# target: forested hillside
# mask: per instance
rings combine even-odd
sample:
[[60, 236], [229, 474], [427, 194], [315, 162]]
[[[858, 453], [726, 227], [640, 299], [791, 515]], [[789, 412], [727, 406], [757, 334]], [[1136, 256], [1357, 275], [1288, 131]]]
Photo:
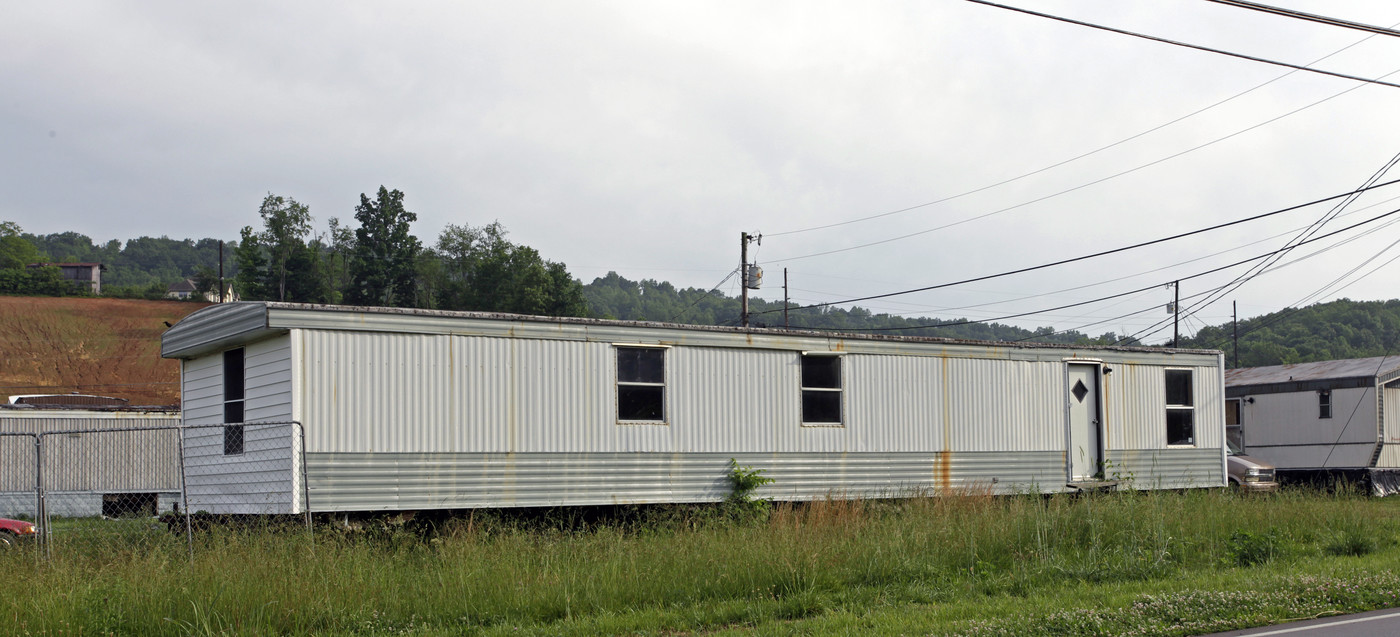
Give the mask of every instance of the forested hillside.
[[1294, 308], [1239, 321], [1239, 362], [1234, 361], [1233, 327], [1229, 324], [1204, 328], [1191, 338], [1183, 338], [1183, 346], [1220, 349], [1226, 352], [1227, 367], [1248, 367], [1400, 354], [1400, 300], [1378, 301], [1356, 301], [1343, 299], [1300, 308]]
[[[218, 239], [206, 238], [197, 240], [141, 236], [124, 242], [113, 239], [98, 245], [90, 237], [74, 231], [44, 235], [22, 234], [50, 262], [98, 262], [104, 265], [103, 286], [116, 293], [120, 287], [142, 292], [153, 287], [158, 288], [159, 295], [164, 295], [167, 285], [194, 276], [201, 267], [216, 271], [218, 267]], [[231, 277], [234, 273], [232, 259], [227, 258], [226, 275]], [[231, 246], [226, 248], [226, 258], [232, 255]]]
[[[598, 278], [583, 288], [591, 312], [597, 317], [707, 325], [736, 325], [740, 323], [741, 299], [696, 288], [678, 289], [669, 283], [651, 280], [631, 281], [611, 271], [606, 277]], [[1119, 339], [1112, 332], [1095, 338], [1074, 331], [1057, 334], [1053, 328], [1045, 327], [1033, 331], [998, 323], [970, 323], [955, 317], [906, 317], [874, 313], [859, 307], [851, 309], [829, 308], [789, 311], [788, 324], [793, 327], [854, 332], [872, 330], [897, 335], [1004, 341], [1034, 340], [1038, 342], [1069, 343], [1112, 343]], [[782, 327], [783, 323], [782, 302], [750, 299], [751, 324], [757, 326]]]
[[[429, 246], [407, 231], [415, 215], [403, 209], [401, 193], [380, 188], [375, 200], [363, 195], [357, 212], [358, 229], [341, 225], [332, 217], [328, 233], [313, 233], [309, 211], [292, 199], [269, 195], [259, 212], [262, 230], [246, 227], [239, 240], [226, 243], [224, 272], [243, 299], [380, 305], [608, 318], [706, 325], [740, 325], [741, 300], [716, 291], [676, 287], [667, 281], [630, 280], [612, 272], [585, 285], [573, 278], [563, 264], [549, 260], [532, 248], [506, 240], [506, 229], [497, 222], [483, 226], [447, 226]], [[75, 231], [40, 236], [26, 233], [13, 223], [0, 222], [0, 293], [51, 296], [83, 294], [50, 269], [34, 270], [24, 264], [46, 261], [81, 261], [105, 263], [104, 296], [163, 297], [167, 285], [192, 277], [200, 290], [213, 290], [218, 261], [218, 239], [139, 238], [99, 244]], [[1400, 301], [1356, 301], [1345, 299], [1241, 320], [1237, 362], [1230, 324], [1211, 326], [1183, 339], [1182, 347], [1224, 350], [1228, 366], [1257, 366], [1400, 354]], [[1119, 338], [1112, 332], [1097, 336], [1045, 327], [1032, 330], [1002, 324], [969, 322], [957, 317], [907, 317], [873, 313], [860, 307], [790, 310], [787, 323], [794, 328], [1000, 341], [1029, 341], [1078, 344], [1114, 344]], [[782, 303], [753, 298], [749, 306], [752, 326], [783, 327]]]

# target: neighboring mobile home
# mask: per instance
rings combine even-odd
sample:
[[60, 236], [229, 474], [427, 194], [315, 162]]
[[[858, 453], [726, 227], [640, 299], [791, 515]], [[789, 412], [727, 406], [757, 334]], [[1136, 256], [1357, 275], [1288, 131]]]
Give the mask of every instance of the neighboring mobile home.
[[51, 516], [152, 515], [175, 508], [180, 496], [179, 412], [176, 408], [111, 406], [118, 399], [77, 395], [11, 396], [11, 405], [0, 404], [0, 517], [33, 517], [38, 512], [38, 488], [42, 483], [45, 506]]
[[[717, 501], [728, 495], [730, 461], [762, 470], [775, 480], [758, 494], [783, 501], [835, 497], [889, 497], [959, 491], [1058, 492], [1117, 482], [1136, 488], [1208, 487], [1225, 485], [1222, 358], [1217, 351], [1039, 345], [402, 309], [245, 302], [205, 307], [182, 320], [163, 335], [162, 356], [180, 359], [184, 416], [186, 432], [189, 508], [219, 513], [282, 513]], [[293, 427], [254, 424], [289, 421], [304, 424], [305, 484], [298, 466], [302, 450]]]
[[1400, 486], [1400, 357], [1392, 356], [1237, 369], [1226, 371], [1227, 431], [1250, 455], [1273, 464], [1280, 475], [1298, 477], [1323, 473], [1346, 475], [1370, 481], [1376, 493], [1390, 493]]

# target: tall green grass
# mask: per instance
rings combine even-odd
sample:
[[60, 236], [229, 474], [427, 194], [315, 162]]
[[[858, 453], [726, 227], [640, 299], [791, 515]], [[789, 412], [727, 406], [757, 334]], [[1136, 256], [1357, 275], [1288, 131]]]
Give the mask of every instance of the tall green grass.
[[[1184, 595], [1236, 594], [1257, 588], [1260, 600], [1291, 595], [1320, 581], [1335, 583], [1326, 603], [1262, 608], [1240, 603], [1195, 604], [1201, 625], [1235, 627], [1307, 612], [1354, 610], [1398, 600], [1376, 595], [1377, 581], [1400, 563], [1400, 503], [1358, 495], [1295, 490], [1261, 498], [1216, 491], [996, 497], [975, 493], [881, 501], [829, 500], [800, 505], [777, 504], [764, 516], [729, 516], [714, 508], [686, 507], [650, 511], [643, 517], [579, 521], [562, 511], [563, 523], [526, 523], [510, 515], [486, 514], [448, 521], [427, 535], [398, 531], [350, 533], [216, 529], [199, 535], [192, 562], [180, 536], [132, 546], [55, 545], [49, 560], [19, 550], [0, 557], [8, 581], [19, 583], [0, 596], [0, 624], [18, 634], [439, 634], [532, 632], [541, 634], [672, 633], [723, 631], [1026, 634], [1052, 626], [1062, 635], [1074, 618], [1118, 616], [1137, 606], [1163, 615], [1191, 611], [1159, 610]], [[1352, 582], [1370, 581], [1365, 594], [1339, 592]], [[1151, 634], [1191, 634], [1168, 627]]]

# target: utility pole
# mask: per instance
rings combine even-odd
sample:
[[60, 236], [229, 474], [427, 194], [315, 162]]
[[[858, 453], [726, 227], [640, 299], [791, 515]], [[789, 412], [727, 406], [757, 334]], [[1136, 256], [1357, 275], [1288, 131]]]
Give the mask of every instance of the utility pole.
[[742, 326], [746, 329], [749, 325], [749, 315], [747, 270], [748, 266], [747, 253], [747, 247], [750, 237], [747, 232], [741, 232], [741, 261], [739, 270], [739, 274], [741, 285], [741, 293], [742, 301], [741, 312]]
[[218, 296], [218, 303], [224, 303], [224, 240], [219, 240], [219, 279], [218, 286], [219, 288], [217, 292]]
[[1173, 283], [1175, 297], [1173, 305], [1174, 313], [1174, 329], [1173, 348], [1179, 347], [1179, 323], [1180, 309], [1179, 280]]
[[786, 267], [784, 269], [784, 307], [783, 309], [784, 325], [785, 330], [789, 327], [788, 312], [789, 299], [788, 278], [788, 271]]
[[751, 235], [746, 232], [741, 232], [741, 262], [739, 271], [741, 283], [742, 307], [741, 311], [743, 328], [749, 327], [749, 313], [748, 292], [749, 288], [756, 289], [760, 288], [758, 280], [761, 275], [756, 268], [751, 268], [747, 256], [747, 244], [754, 241], [761, 243], [761, 235]]

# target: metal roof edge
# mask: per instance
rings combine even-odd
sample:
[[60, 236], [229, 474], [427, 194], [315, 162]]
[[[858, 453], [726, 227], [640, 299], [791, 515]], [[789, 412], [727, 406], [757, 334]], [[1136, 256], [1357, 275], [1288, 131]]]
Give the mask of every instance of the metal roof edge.
[[1212, 365], [1222, 354], [1217, 350], [1208, 350], [1006, 342], [928, 337], [881, 335], [772, 328], [749, 328], [569, 317], [553, 317], [500, 313], [267, 302], [253, 302], [266, 308], [266, 330], [312, 329], [548, 338], [571, 340], [618, 341], [700, 346], [732, 346], [739, 340], [753, 347], [782, 349], [846, 351], [865, 348], [862, 343], [883, 351], [898, 350], [902, 344], [926, 352], [931, 348], [987, 348], [1028, 353], [1009, 357], [1022, 358], [1033, 352], [1037, 358], [1075, 358], [1114, 352], [1124, 355], [1145, 354], [1163, 357], [1164, 362], [1207, 357]]
[[259, 339], [262, 333], [268, 331], [268, 304], [260, 302], [234, 302], [236, 303], [217, 304], [202, 308], [186, 316], [161, 335], [161, 356], [165, 358], [191, 358], [235, 344]]

